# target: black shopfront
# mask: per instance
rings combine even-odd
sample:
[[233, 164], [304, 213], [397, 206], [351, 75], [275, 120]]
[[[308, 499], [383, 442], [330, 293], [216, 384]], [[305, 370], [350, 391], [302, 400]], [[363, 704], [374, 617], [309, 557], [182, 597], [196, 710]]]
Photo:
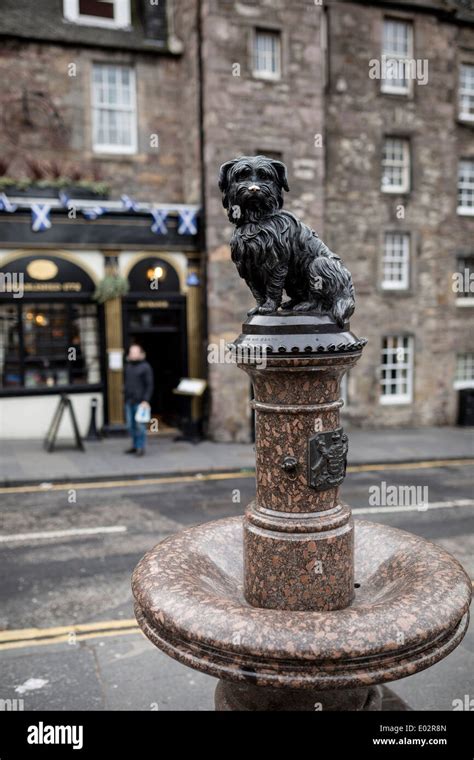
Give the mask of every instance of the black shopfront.
[[0, 380], [2, 395], [35, 394], [62, 392], [103, 391], [103, 347], [100, 340], [103, 335], [103, 311], [92, 299], [95, 286], [89, 274], [79, 265], [58, 255], [36, 254], [16, 256], [1, 267], [2, 287], [0, 297], [0, 345], [1, 349]]

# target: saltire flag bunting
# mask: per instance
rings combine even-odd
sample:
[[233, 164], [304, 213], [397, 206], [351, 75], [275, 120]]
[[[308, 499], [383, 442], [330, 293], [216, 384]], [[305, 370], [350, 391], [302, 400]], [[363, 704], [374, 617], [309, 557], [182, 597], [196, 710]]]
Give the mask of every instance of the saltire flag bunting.
[[94, 220], [106, 213], [106, 209], [100, 206], [94, 206], [87, 208], [82, 208], [81, 210], [84, 217], [89, 220]]
[[137, 212], [138, 210], [138, 204], [131, 198], [127, 195], [122, 195], [121, 198], [122, 202], [124, 206], [125, 210], [130, 211]]
[[5, 193], [0, 193], [0, 211], [4, 211], [9, 213], [13, 213], [17, 210], [17, 205], [12, 204]]
[[48, 204], [31, 204], [32, 220], [32, 232], [40, 232], [51, 228], [52, 224], [50, 220], [50, 216], [51, 206]]
[[61, 204], [64, 208], [68, 208], [69, 206], [70, 197], [68, 195], [63, 189], [59, 193], [59, 200]]
[[149, 210], [154, 220], [151, 226], [151, 232], [158, 234], [167, 234], [167, 228], [166, 223], [168, 215], [168, 209], [158, 209], [157, 207], [153, 207]]
[[[52, 225], [50, 214], [53, 205], [46, 203], [27, 203], [31, 210], [32, 220], [32, 231], [38, 232], [50, 229]], [[198, 231], [197, 224], [198, 210], [194, 208], [176, 208], [178, 216], [177, 231], [179, 235], [196, 235]], [[151, 226], [151, 231], [156, 234], [166, 235], [168, 231], [167, 222], [169, 213], [173, 211], [173, 207], [166, 207], [150, 206], [149, 211], [153, 219]], [[114, 210], [98, 205], [81, 207], [80, 201], [77, 206], [85, 219], [95, 220], [102, 215]], [[17, 204], [12, 204], [5, 192], [0, 192], [0, 212], [13, 213], [19, 208]], [[145, 209], [139, 210], [139, 204], [126, 195], [122, 195], [121, 199], [124, 209], [129, 212], [140, 213], [146, 213]], [[66, 209], [71, 208], [71, 199], [65, 190], [61, 190], [58, 195], [61, 206]]]
[[197, 212], [193, 209], [185, 208], [178, 211], [179, 216], [178, 221], [178, 234], [182, 235], [186, 234], [195, 235], [197, 234]]

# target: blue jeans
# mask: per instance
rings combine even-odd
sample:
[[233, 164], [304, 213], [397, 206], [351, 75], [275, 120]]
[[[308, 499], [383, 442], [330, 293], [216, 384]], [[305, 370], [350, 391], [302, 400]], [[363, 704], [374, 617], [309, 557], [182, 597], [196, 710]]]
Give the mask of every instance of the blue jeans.
[[127, 402], [125, 405], [126, 417], [127, 424], [132, 440], [133, 448], [138, 449], [145, 449], [146, 431], [146, 427], [144, 423], [139, 423], [135, 421], [135, 414], [138, 408], [139, 404]]

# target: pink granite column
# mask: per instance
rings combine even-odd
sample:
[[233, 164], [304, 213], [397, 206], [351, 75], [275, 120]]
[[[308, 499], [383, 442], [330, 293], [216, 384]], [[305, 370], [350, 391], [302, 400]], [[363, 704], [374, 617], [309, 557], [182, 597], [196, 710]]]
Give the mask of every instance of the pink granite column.
[[247, 508], [244, 521], [244, 588], [246, 600], [255, 607], [294, 610], [331, 610], [345, 608], [351, 603], [354, 591], [353, 524], [350, 509], [339, 500], [339, 486], [345, 474], [347, 438], [340, 426], [340, 382], [343, 375], [361, 355], [335, 354], [297, 358], [270, 356], [264, 368], [253, 364], [238, 364], [250, 375], [254, 387], [256, 422], [256, 466], [257, 498]]

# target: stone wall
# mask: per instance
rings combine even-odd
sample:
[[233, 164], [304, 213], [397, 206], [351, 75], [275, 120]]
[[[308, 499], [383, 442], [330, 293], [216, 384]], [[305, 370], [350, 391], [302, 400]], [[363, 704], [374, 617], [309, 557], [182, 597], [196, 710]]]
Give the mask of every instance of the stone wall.
[[[192, 200], [185, 197], [182, 146], [187, 139], [187, 127], [182, 117], [182, 106], [179, 95], [183, 70], [180, 57], [121, 51], [1, 39], [0, 76], [2, 83], [0, 102], [4, 125], [0, 133], [0, 155], [7, 164], [6, 173], [18, 179], [29, 174], [27, 159], [49, 163], [53, 161], [66, 173], [69, 168], [79, 167], [87, 178], [100, 178], [110, 185], [112, 198], [125, 192], [142, 200], [161, 202], [183, 202]], [[138, 152], [133, 155], [108, 155], [94, 153], [92, 149], [90, 91], [92, 63], [100, 61], [135, 65], [137, 86]], [[23, 92], [28, 94], [31, 126], [24, 122], [22, 106]], [[55, 113], [65, 130], [50, 129], [55, 119]], [[159, 148], [155, 147], [151, 138], [155, 133], [159, 137]], [[197, 165], [192, 163], [193, 170], [197, 175]]]
[[[321, 8], [307, 1], [266, 0], [250, 3], [221, 0], [202, 0], [204, 87], [204, 107], [206, 228], [208, 256], [208, 298], [209, 342], [230, 341], [238, 335], [247, 310], [252, 303], [249, 293], [231, 261], [228, 244], [231, 232], [216, 183], [220, 164], [238, 155], [269, 151], [281, 153], [289, 171], [290, 192], [285, 201], [286, 207], [300, 215], [320, 232], [323, 219], [323, 150], [315, 145], [315, 135], [323, 132], [323, 65], [320, 40]], [[250, 386], [247, 377], [233, 365], [211, 364], [209, 368], [211, 399], [210, 434], [216, 441], [249, 440]], [[253, 76], [251, 53], [253, 31], [259, 27], [282, 30], [282, 75], [280, 81], [264, 81]]]

